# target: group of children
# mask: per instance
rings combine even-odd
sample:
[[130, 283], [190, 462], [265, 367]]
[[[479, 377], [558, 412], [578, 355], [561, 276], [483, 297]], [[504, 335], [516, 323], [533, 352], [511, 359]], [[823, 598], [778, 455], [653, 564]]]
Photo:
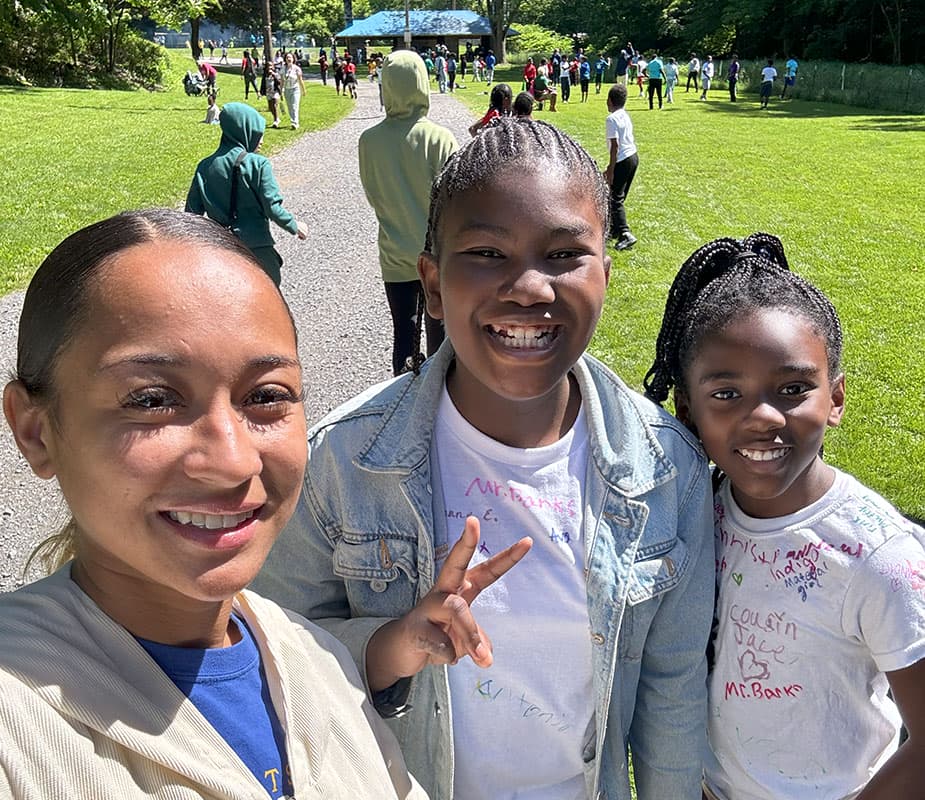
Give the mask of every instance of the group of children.
[[[221, 233], [200, 234], [169, 215], [140, 221], [138, 239], [118, 243], [126, 224], [106, 224], [61, 247], [27, 293], [18, 378], [7, 387], [3, 406], [20, 448], [40, 477], [57, 476], [74, 516], [75, 561], [50, 580], [1, 598], [0, 795], [20, 800], [51, 796], [66, 783], [98, 798], [148, 796], [166, 785], [193, 786], [200, 797], [257, 796], [252, 779], [228, 790], [216, 765], [233, 764], [230, 775], [280, 776], [266, 793], [371, 798], [422, 796], [404, 764], [433, 799], [631, 797], [629, 751], [638, 800], [908, 798], [921, 795], [925, 664], [925, 532], [822, 457], [823, 433], [843, 416], [842, 328], [834, 308], [819, 290], [791, 271], [780, 240], [766, 234], [712, 241], [687, 258], [671, 286], [643, 398], [586, 351], [602, 311], [612, 270], [606, 244], [611, 212], [606, 177], [579, 144], [549, 124], [500, 116], [449, 158], [433, 184], [427, 232], [417, 264], [428, 314], [443, 321], [447, 340], [423, 366], [367, 391], [323, 419], [307, 434], [308, 466], [299, 490], [305, 443], [294, 332], [283, 300]], [[194, 665], [233, 650], [249, 639], [254, 683], [235, 683], [226, 706]], [[71, 321], [49, 346], [33, 311], [64, 290]], [[61, 641], [70, 653], [105, 653], [105, 670], [81, 659], [79, 688], [54, 665]], [[256, 578], [255, 588], [295, 614], [241, 590], [254, 576], [293, 507], [296, 511]], [[79, 725], [52, 685], [81, 694]], [[195, 730], [198, 763], [171, 747]], [[260, 708], [263, 727], [246, 724], [238, 708]], [[101, 252], [89, 289], [85, 260]], [[44, 372], [29, 371], [40, 342]], [[41, 608], [54, 608], [54, 624], [40, 625]], [[227, 262], [235, 280], [216, 277]], [[676, 417], [659, 407], [673, 397]]]

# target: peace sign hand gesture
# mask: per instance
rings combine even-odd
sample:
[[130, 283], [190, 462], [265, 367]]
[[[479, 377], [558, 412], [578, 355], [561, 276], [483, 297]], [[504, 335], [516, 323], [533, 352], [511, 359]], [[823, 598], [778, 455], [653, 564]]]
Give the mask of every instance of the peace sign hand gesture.
[[498, 554], [473, 567], [468, 566], [478, 546], [480, 529], [478, 518], [470, 516], [466, 520], [463, 534], [451, 550], [432, 588], [410, 612], [380, 627], [368, 642], [366, 657], [367, 678], [370, 689], [374, 693], [389, 687], [402, 678], [412, 676], [429, 664], [452, 664], [467, 655], [480, 667], [492, 665], [492, 646], [489, 638], [474, 619], [470, 606], [480, 592], [500, 578], [523, 558], [532, 546], [532, 539], [525, 537]]

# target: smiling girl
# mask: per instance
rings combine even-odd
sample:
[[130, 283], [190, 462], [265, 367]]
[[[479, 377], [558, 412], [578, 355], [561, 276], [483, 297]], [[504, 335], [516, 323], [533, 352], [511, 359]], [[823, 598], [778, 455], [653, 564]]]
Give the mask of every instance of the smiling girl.
[[0, 599], [0, 797], [16, 800], [161, 798], [173, 800], [331, 796], [336, 790], [363, 799], [423, 796], [409, 779], [394, 741], [371, 709], [347, 654], [329, 635], [242, 588], [252, 580], [295, 504], [306, 456], [301, 377], [292, 318], [277, 288], [238, 239], [213, 222], [176, 211], [153, 210], [120, 215], [80, 230], [57, 247], [39, 268], [27, 292], [20, 322], [16, 378], [4, 390], [4, 410], [20, 450], [39, 478], [56, 478], [74, 518], [52, 544], [63, 564], [49, 577]]
[[[715, 501], [715, 530], [717, 605], [715, 659], [710, 679], [709, 735], [713, 754], [706, 768], [706, 795], [721, 800], [875, 800], [921, 797], [925, 770], [925, 532], [902, 517], [887, 501], [823, 460], [821, 448], [826, 428], [840, 424], [845, 406], [845, 377], [841, 370], [842, 329], [834, 307], [818, 289], [789, 271], [780, 240], [767, 234], [755, 234], [742, 242], [721, 238], [698, 249], [683, 265], [671, 288], [658, 341], [656, 360], [645, 381], [650, 398], [663, 403], [673, 388], [678, 416], [696, 433], [723, 476]], [[905, 722], [910, 738], [900, 747], [900, 723]]]
[[[284, 604], [321, 621], [349, 645], [383, 713], [401, 717], [394, 723], [412, 771], [436, 800], [631, 798], [626, 746], [632, 747], [636, 789], [641, 800], [699, 800], [705, 725], [705, 652], [712, 610], [709, 483], [701, 448], [678, 422], [627, 388], [610, 370], [585, 353], [603, 307], [611, 265], [605, 249], [609, 203], [603, 175], [588, 154], [560, 130], [532, 120], [500, 119], [449, 159], [433, 188], [425, 249], [418, 262], [429, 314], [445, 322], [447, 342], [420, 370], [370, 390], [328, 417], [308, 436], [312, 455], [297, 516], [275, 550], [257, 585]], [[465, 534], [451, 550], [450, 545], [467, 516]]]

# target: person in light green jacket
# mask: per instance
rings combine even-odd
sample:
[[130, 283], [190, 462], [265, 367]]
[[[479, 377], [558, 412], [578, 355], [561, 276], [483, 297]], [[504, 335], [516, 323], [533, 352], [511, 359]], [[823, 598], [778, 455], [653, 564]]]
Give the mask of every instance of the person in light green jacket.
[[[264, 118], [252, 107], [243, 103], [229, 103], [223, 106], [219, 120], [222, 136], [217, 150], [198, 164], [186, 201], [186, 211], [207, 216], [233, 231], [257, 257], [264, 269], [278, 286], [281, 279], [282, 259], [276, 250], [269, 224], [271, 220], [288, 232], [304, 240], [307, 236], [307, 224], [298, 220], [286, 209], [269, 160], [256, 152], [261, 145], [266, 125]], [[236, 195], [236, 214], [231, 209], [233, 168], [243, 152], [244, 158], [240, 161]]]
[[[452, 132], [426, 118], [430, 107], [428, 74], [422, 57], [411, 51], [396, 51], [385, 58], [381, 71], [381, 91], [387, 118], [361, 134], [359, 142], [360, 177], [368, 200], [379, 221], [379, 260], [393, 323], [393, 372], [397, 375], [404, 371], [408, 362], [418, 352], [422, 309], [418, 309], [418, 300], [422, 293], [417, 267], [418, 258], [424, 247], [432, 183], [446, 161], [459, 147]], [[443, 340], [442, 324], [425, 314], [428, 355], [432, 355]]]

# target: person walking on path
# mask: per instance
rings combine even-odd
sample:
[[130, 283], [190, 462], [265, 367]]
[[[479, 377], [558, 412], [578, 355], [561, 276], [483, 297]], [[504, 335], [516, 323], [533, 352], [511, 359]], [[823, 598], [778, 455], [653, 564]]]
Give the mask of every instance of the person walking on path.
[[244, 79], [245, 93], [245, 99], [248, 99], [251, 87], [259, 98], [259, 90], [256, 81], [257, 70], [255, 61], [251, 56], [250, 51], [244, 50], [242, 58], [241, 71]]
[[283, 74], [283, 81], [285, 98], [292, 129], [299, 129], [299, 120], [300, 102], [306, 91], [301, 68], [295, 62], [292, 52], [287, 52], [284, 57]]
[[[379, 261], [392, 320], [392, 369], [395, 376], [405, 371], [415, 348], [415, 337], [421, 336], [416, 324], [422, 288], [417, 271], [418, 257], [424, 245], [432, 183], [446, 161], [459, 147], [452, 132], [426, 118], [430, 107], [429, 81], [423, 61], [414, 52], [398, 50], [385, 58], [381, 73], [381, 87], [387, 118], [361, 134], [358, 147], [360, 177], [367, 199], [375, 212], [379, 225]], [[426, 353], [432, 356], [444, 338], [441, 322], [427, 315], [424, 320], [427, 339]]]
[[276, 250], [269, 226], [271, 220], [288, 232], [304, 240], [307, 236], [307, 224], [298, 220], [286, 209], [269, 160], [256, 153], [262, 142], [266, 123], [262, 115], [251, 106], [241, 103], [229, 103], [224, 106], [219, 120], [222, 136], [218, 149], [198, 164], [187, 196], [186, 211], [207, 216], [233, 231], [251, 250], [276, 284], [280, 284], [282, 259]]
[[318, 65], [322, 82], [325, 87], [327, 84], [328, 62], [326, 55], [323, 50], [322, 50], [318, 60]]

